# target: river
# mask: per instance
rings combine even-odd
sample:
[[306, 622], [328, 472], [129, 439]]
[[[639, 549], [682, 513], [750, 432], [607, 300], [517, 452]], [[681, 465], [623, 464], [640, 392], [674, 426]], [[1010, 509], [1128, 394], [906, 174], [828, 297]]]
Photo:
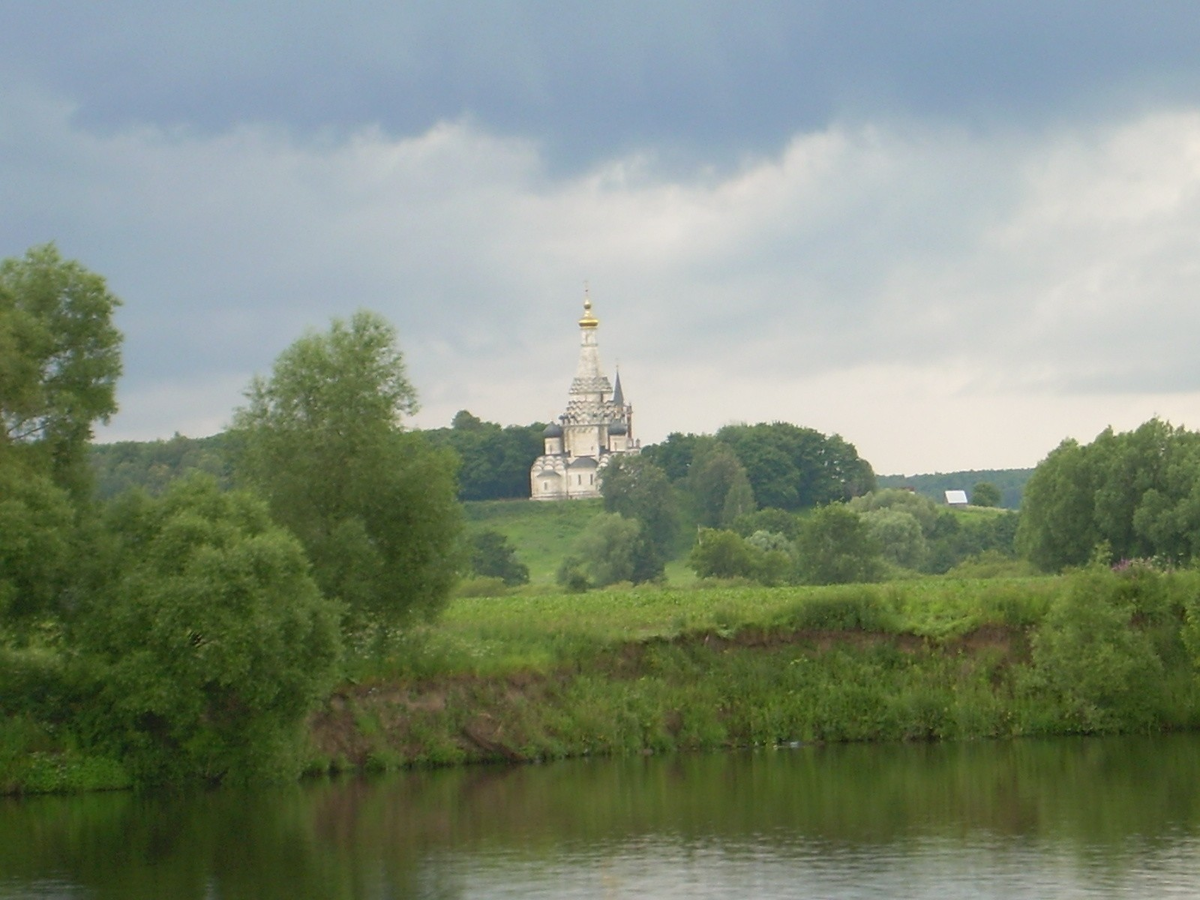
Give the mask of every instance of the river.
[[716, 754], [476, 767], [313, 782], [287, 788], [146, 795], [126, 793], [0, 799], [0, 898], [106, 898], [172, 900], [191, 898], [611, 898], [1031, 898], [1200, 896], [1200, 735], [1162, 737], [803, 747]]

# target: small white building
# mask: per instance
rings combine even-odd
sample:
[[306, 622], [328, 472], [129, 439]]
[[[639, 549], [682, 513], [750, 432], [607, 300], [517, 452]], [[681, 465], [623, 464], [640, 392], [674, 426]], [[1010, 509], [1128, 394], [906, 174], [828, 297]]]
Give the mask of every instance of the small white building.
[[613, 383], [602, 373], [597, 340], [599, 321], [594, 315], [589, 294], [585, 289], [582, 317], [579, 321], [581, 341], [578, 367], [570, 388], [566, 412], [544, 430], [544, 453], [535, 460], [531, 468], [531, 498], [535, 500], [562, 500], [600, 497], [601, 472], [614, 454], [640, 452], [640, 445], [632, 435], [632, 406], [625, 401], [618, 372]]

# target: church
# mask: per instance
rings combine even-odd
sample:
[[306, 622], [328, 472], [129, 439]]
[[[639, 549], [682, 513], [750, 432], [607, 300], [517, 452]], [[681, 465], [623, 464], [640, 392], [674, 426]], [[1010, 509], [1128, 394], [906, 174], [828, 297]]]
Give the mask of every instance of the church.
[[566, 412], [544, 430], [544, 453], [535, 460], [531, 468], [531, 499], [549, 501], [600, 497], [601, 472], [614, 454], [639, 453], [640, 445], [632, 435], [632, 406], [625, 401], [618, 370], [613, 384], [601, 370], [597, 337], [599, 321], [594, 315], [589, 294], [585, 289], [582, 317], [579, 321], [580, 335], [580, 355], [576, 373], [570, 387]]

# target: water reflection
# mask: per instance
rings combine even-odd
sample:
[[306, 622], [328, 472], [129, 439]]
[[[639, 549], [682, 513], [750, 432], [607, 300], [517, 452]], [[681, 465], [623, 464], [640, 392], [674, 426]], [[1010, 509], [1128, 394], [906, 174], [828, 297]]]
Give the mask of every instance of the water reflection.
[[1200, 890], [1200, 736], [1167, 737], [924, 745], [816, 747], [719, 755], [577, 761], [539, 766], [477, 768], [411, 773], [371, 781], [349, 780], [258, 792], [219, 791], [187, 796], [99, 795], [0, 801], [0, 897], [228, 898], [723, 897], [888, 897], [1195, 896]]

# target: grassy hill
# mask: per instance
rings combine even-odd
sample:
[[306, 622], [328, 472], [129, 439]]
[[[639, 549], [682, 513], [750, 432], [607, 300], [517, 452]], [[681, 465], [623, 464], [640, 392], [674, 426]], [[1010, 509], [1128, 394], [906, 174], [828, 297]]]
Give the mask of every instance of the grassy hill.
[[491, 529], [506, 535], [516, 549], [519, 560], [529, 567], [531, 584], [553, 584], [559, 567], [590, 520], [603, 511], [603, 501], [595, 499], [563, 502], [534, 502], [527, 500], [502, 500], [467, 502], [464, 507], [469, 530]]

